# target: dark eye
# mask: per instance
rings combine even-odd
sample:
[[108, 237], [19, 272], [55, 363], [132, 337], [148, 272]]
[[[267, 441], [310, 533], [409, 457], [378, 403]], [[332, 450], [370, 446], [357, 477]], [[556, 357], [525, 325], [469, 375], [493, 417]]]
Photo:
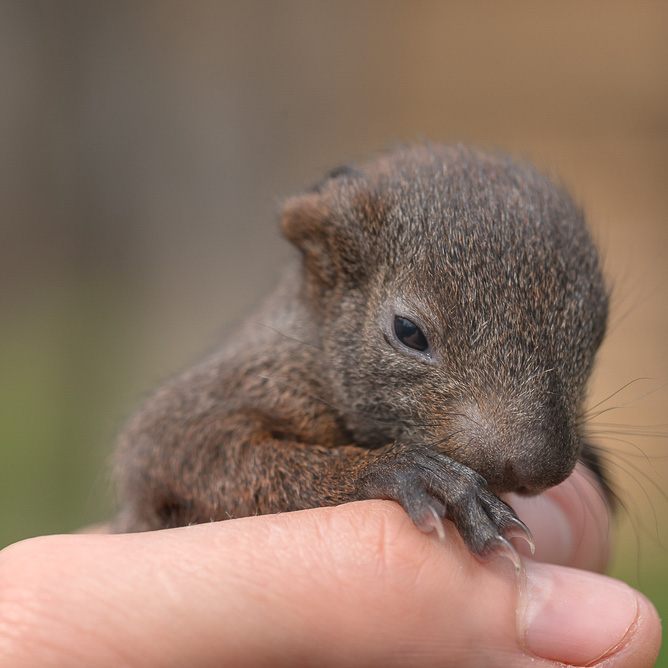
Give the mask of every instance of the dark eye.
[[418, 326], [408, 319], [401, 316], [395, 316], [393, 325], [395, 334], [398, 340], [404, 345], [410, 348], [423, 352], [428, 350], [429, 344], [425, 336]]

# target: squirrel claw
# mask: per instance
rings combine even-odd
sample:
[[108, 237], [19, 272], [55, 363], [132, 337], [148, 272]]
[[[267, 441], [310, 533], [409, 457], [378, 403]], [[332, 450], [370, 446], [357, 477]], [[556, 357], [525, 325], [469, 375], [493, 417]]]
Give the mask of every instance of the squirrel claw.
[[491, 549], [500, 555], [509, 559], [513, 565], [518, 576], [520, 575], [524, 567], [522, 559], [514, 546], [505, 537], [498, 535], [490, 544]]
[[445, 531], [443, 526], [443, 522], [445, 514], [445, 510], [441, 509], [441, 513], [434, 503], [427, 503], [424, 507], [418, 520], [414, 518], [415, 525], [423, 532], [426, 533], [436, 532], [438, 538], [440, 542], [445, 542]]
[[428, 507], [429, 519], [424, 523], [430, 526], [431, 530], [434, 530], [436, 533], [440, 542], [445, 542], [445, 531], [443, 527], [443, 519], [439, 515], [437, 511], [431, 503]]
[[512, 517], [508, 519], [514, 526], [504, 532], [505, 538], [509, 539], [516, 538], [521, 538], [525, 540], [529, 546], [532, 556], [535, 552], [535, 541], [531, 531], [526, 524], [516, 517]]

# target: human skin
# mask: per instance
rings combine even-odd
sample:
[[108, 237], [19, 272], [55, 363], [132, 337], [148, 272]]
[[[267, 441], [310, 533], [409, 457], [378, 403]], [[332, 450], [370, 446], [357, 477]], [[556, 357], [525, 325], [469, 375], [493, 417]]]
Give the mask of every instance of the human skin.
[[468, 552], [454, 528], [447, 523], [445, 540], [419, 532], [398, 505], [388, 501], [368, 501], [279, 515], [248, 518], [141, 534], [48, 536], [22, 541], [0, 552], [0, 666], [134, 667], [207, 666], [553, 666], [558, 665], [653, 666], [662, 636], [657, 613], [647, 599], [621, 582], [582, 569], [602, 569], [607, 557], [608, 513], [597, 484], [579, 472], [538, 499], [510, 499], [532, 528], [537, 542], [536, 558], [556, 565], [526, 559], [526, 576], [517, 577], [509, 561], [499, 557], [480, 562]]

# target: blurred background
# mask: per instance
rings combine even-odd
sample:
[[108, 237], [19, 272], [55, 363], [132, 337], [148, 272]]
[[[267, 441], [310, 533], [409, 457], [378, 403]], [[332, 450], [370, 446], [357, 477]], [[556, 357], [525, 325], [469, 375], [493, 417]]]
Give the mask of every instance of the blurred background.
[[214, 346], [226, 328], [272, 286], [290, 250], [277, 234], [276, 214], [280, 201], [336, 165], [377, 152], [399, 140], [464, 141], [531, 157], [540, 167], [558, 175], [584, 207], [603, 252], [614, 295], [610, 333], [601, 352], [590, 400], [605, 410], [590, 427], [612, 458], [608, 468], [622, 495], [612, 573], [644, 591], [668, 617], [667, 487], [668, 317], [668, 4], [657, 2], [447, 2], [372, 0], [330, 2], [74, 1], [0, 0], [0, 546], [41, 533], [63, 532], [110, 517], [114, 502], [106, 466], [117, 430], [147, 392]]

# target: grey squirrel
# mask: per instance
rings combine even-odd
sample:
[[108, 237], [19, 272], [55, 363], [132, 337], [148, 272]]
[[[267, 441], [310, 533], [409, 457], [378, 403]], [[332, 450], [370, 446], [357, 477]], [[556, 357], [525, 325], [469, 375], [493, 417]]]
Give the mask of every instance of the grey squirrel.
[[281, 215], [282, 232], [301, 252], [273, 294], [231, 333], [218, 352], [160, 388], [130, 421], [119, 440], [114, 463], [122, 507], [114, 527], [120, 531], [148, 530], [376, 498], [392, 499], [400, 503], [419, 528], [427, 531], [446, 517], [454, 523], [472, 554], [483, 555], [525, 529], [511, 508], [497, 497], [504, 492], [535, 494], [566, 479], [579, 459], [600, 475], [596, 459], [581, 430], [587, 379], [606, 329], [608, 298], [597, 255], [582, 215], [565, 192], [529, 165], [473, 148], [421, 145], [398, 148], [360, 166], [336, 169], [315, 186], [287, 201]]

